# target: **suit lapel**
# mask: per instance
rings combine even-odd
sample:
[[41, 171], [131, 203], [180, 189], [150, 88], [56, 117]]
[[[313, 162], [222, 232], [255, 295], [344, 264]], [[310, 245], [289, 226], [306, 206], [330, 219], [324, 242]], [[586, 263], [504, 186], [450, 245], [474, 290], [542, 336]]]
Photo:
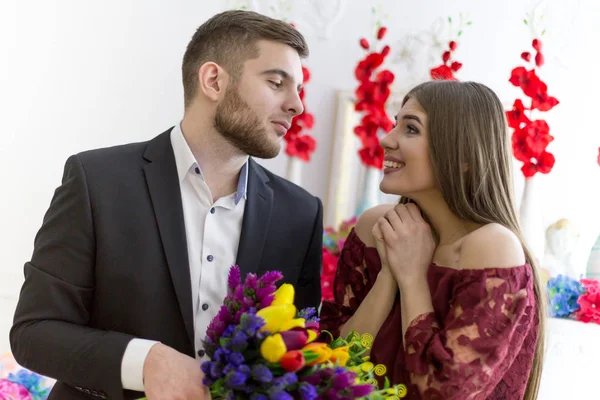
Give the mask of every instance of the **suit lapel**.
[[255, 273], [259, 270], [264, 246], [270, 222], [273, 200], [273, 190], [267, 183], [269, 179], [262, 169], [250, 157], [248, 168], [248, 180], [247, 197], [242, 226], [237, 258], [236, 262], [239, 266], [243, 277], [248, 273]]
[[192, 295], [191, 290], [191, 284], [185, 227], [180, 188], [175, 160], [170, 140], [170, 129], [149, 142], [143, 157], [151, 162], [144, 166], [144, 170], [164, 250], [172, 281], [189, 338], [192, 344], [194, 343]]

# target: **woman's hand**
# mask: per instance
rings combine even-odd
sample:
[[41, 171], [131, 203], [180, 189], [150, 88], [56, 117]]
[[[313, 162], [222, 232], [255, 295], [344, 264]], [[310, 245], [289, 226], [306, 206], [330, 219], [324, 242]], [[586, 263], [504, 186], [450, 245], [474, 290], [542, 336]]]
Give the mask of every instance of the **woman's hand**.
[[424, 220], [418, 207], [414, 204], [399, 204], [386, 213], [377, 223], [373, 229], [373, 234], [376, 241], [382, 264], [387, 265], [395, 279], [400, 286], [413, 283], [417, 280], [426, 279], [426, 273], [432, 259], [435, 248], [435, 242], [430, 227]]

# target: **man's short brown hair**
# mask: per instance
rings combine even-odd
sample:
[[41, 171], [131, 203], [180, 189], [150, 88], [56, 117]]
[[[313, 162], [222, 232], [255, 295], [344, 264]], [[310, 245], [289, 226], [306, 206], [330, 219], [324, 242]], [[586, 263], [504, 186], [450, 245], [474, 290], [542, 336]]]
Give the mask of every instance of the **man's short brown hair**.
[[230, 10], [215, 15], [198, 28], [187, 47], [183, 59], [182, 72], [185, 106], [189, 106], [197, 92], [198, 84], [198, 71], [201, 65], [210, 61], [217, 63], [236, 79], [240, 76], [245, 61], [259, 56], [256, 42], [260, 40], [276, 41], [287, 45], [296, 50], [301, 58], [308, 57], [308, 46], [302, 34], [289, 24], [251, 11]]

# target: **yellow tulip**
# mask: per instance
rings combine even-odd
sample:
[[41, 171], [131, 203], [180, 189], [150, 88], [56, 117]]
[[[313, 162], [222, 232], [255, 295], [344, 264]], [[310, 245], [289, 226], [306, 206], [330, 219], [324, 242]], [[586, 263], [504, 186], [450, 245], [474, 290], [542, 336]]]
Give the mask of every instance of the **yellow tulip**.
[[274, 296], [275, 296], [271, 306], [290, 305], [294, 303], [294, 299], [295, 293], [294, 286], [290, 284], [283, 284], [275, 291]]
[[327, 344], [318, 342], [314, 342], [306, 345], [301, 351], [309, 351], [318, 355], [320, 357], [310, 362], [305, 365], [310, 366], [323, 363], [329, 360], [332, 354], [332, 350]]
[[290, 330], [294, 328], [305, 328], [305, 319], [301, 318], [297, 319], [292, 319], [285, 322], [283, 324], [279, 330], [282, 331]]
[[317, 337], [318, 335], [316, 331], [309, 329], [307, 330], [308, 338], [307, 343], [313, 342]]
[[257, 316], [258, 316], [265, 320], [265, 325], [260, 329], [263, 331], [268, 331], [272, 333], [276, 333], [280, 331], [284, 325], [294, 318], [296, 314], [296, 307], [292, 304], [286, 304], [284, 305], [280, 305], [265, 307], [257, 312]]
[[348, 354], [349, 348], [348, 346], [345, 346], [334, 349], [333, 350], [329, 360], [334, 363], [338, 363], [340, 366], [344, 367], [348, 361], [350, 357], [349, 352]]
[[283, 339], [280, 334], [275, 334], [266, 338], [261, 345], [260, 349], [262, 357], [271, 363], [275, 363], [279, 362], [282, 357], [286, 354], [287, 350]]

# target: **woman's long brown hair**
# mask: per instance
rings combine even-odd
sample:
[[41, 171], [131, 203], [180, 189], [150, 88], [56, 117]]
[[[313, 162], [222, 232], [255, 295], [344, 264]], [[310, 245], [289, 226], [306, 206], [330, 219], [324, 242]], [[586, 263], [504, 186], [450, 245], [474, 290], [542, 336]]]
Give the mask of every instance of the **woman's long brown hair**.
[[[508, 228], [519, 237], [528, 263], [534, 272], [534, 288], [539, 324], [539, 334], [534, 358], [524, 399], [537, 400], [543, 364], [545, 341], [545, 300], [537, 264], [523, 239], [515, 208], [512, 187], [511, 158], [508, 128], [503, 107], [496, 94], [486, 86], [472, 82], [442, 81], [432, 81], [421, 84], [410, 91], [404, 99], [403, 104], [410, 98], [416, 99], [428, 116], [429, 150], [436, 177], [443, 196], [451, 211], [460, 218], [480, 224], [498, 223]], [[411, 199], [401, 198], [400, 203], [407, 203]]]

